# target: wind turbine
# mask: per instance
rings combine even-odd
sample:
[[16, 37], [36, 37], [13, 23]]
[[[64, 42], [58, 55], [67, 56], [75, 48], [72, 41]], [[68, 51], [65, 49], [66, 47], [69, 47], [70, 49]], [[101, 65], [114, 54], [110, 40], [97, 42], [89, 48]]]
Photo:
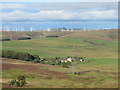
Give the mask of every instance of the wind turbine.
[[2, 27], [4, 28], [3, 31], [7, 30], [6, 29], [6, 26]]
[[10, 31], [9, 26], [6, 26], [6, 31]]
[[31, 26], [30, 29], [31, 33], [33, 30], [33, 28]]
[[67, 28], [67, 31], [69, 31], [69, 28]]
[[21, 32], [21, 28], [19, 27], [18, 27], [20, 32]]
[[85, 26], [84, 28], [84, 32], [86, 30]]
[[18, 31], [18, 30], [17, 26], [14, 30], [17, 31]]
[[22, 32], [24, 31], [23, 27], [20, 28]]
[[72, 27], [71, 30], [72, 31], [73, 31]]
[[98, 26], [97, 30], [99, 30], [101, 28]]
[[1, 26], [1, 31], [4, 31], [5, 30], [5, 26]]
[[51, 31], [50, 27], [49, 29], [48, 27], [47, 31]]
[[61, 31], [64, 31], [63, 27]]

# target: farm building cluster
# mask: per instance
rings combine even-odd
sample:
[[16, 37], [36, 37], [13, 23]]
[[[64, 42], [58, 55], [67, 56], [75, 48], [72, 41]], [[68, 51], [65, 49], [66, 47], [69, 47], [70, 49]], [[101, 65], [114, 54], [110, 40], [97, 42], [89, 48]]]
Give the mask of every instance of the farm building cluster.
[[[65, 62], [65, 63], [69, 62], [73, 62], [74, 60], [74, 58], [68, 58], [64, 60], [60, 60], [61, 62]], [[85, 62], [85, 59], [81, 58], [76, 59], [81, 62]]]

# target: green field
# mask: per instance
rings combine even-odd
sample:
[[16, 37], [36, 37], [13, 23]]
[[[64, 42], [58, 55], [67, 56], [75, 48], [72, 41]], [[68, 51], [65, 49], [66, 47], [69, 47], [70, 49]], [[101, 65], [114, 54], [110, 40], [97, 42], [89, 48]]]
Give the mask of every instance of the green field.
[[[89, 57], [93, 58], [94, 57], [109, 57], [113, 58], [117, 57], [117, 41], [98, 40], [93, 40], [95, 39], [91, 40], [77, 37], [60, 37], [58, 38], [40, 38], [29, 40], [13, 41], [11, 41], [3, 42], [3, 50], [8, 50], [26, 52], [33, 54], [36, 54], [41, 56], [42, 57], [52, 57], [59, 56], [63, 57], [70, 56], [72, 55], [72, 51], [73, 45], [75, 48], [75, 52], [76, 56]], [[97, 44], [92, 44], [88, 42], [85, 42], [85, 40], [88, 40], [94, 43], [96, 43]]]
[[[73, 47], [74, 45], [75, 49], [75, 56], [79, 57], [83, 57], [84, 59], [89, 61], [93, 60], [92, 62], [88, 62], [82, 63], [78, 62], [75, 68], [75, 70], [80, 72], [85, 71], [90, 71], [92, 72], [87, 72], [87, 74], [77, 75], [70, 74], [71, 70], [70, 68], [65, 68], [57, 66], [52, 66], [50, 65], [49, 69], [47, 66], [42, 69], [68, 73], [66, 74], [74, 78], [74, 80], [70, 79], [60, 79], [60, 80], [61, 81], [57, 82], [59, 80], [53, 77], [46, 79], [39, 77], [40, 76], [36, 74], [33, 79], [31, 76], [28, 76], [35, 72], [26, 72], [19, 70], [21, 72], [28, 77], [27, 80], [32, 87], [49, 87], [53, 88], [58, 87], [58, 88], [64, 86], [72, 88], [86, 88], [84, 87], [91, 88], [99, 87], [108, 88], [112, 88], [118, 87], [118, 83], [117, 79], [118, 75], [118, 43], [117, 38], [111, 39], [111, 37], [107, 37], [112, 35], [111, 34], [113, 33], [106, 33], [106, 31], [101, 31], [102, 34], [97, 37], [99, 38], [95, 38], [94, 33], [95, 33], [95, 35], [99, 34], [99, 32], [94, 32], [91, 36], [91, 32], [87, 32], [80, 35], [81, 34], [76, 33], [77, 36], [75, 36], [75, 33], [70, 33], [68, 34], [72, 36], [70, 37], [64, 37], [50, 38], [44, 37], [34, 38], [30, 40], [22, 40], [6, 41], [2, 42], [3, 47], [2, 48], [3, 50], [7, 50], [21, 52], [26, 52], [32, 54], [36, 54], [40, 56], [41, 57], [46, 58], [62, 57], [72, 56], [73, 52], [72, 53]], [[22, 74], [17, 72], [16, 71], [16, 70], [12, 69], [10, 70], [4, 70], [3, 73], [3, 79], [9, 80], [10, 79], [15, 78], [13, 77]], [[75, 79], [79, 77], [89, 77], [88, 79], [83, 79], [85, 80], [79, 79]], [[94, 70], [98, 70], [100, 72], [94, 72]], [[103, 39], [103, 34], [107, 36], [105, 37]], [[17, 73], [15, 74], [9, 74], [13, 72]], [[91, 77], [95, 77], [94, 79], [90, 78]], [[37, 80], [39, 79], [40, 81]], [[51, 86], [48, 85], [50, 84]]]

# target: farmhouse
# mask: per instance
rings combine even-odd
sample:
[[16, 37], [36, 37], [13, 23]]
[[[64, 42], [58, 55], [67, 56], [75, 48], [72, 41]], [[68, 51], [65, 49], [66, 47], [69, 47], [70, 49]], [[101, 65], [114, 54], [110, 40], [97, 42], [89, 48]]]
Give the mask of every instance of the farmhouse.
[[72, 62], [72, 58], [68, 58], [65, 60], [61, 60], [61, 62], [66, 62], [64, 63], [71, 62]]
[[61, 62], [63, 62], [67, 63], [67, 60], [61, 60]]
[[82, 58], [78, 61], [83, 62], [84, 62], [86, 61]]
[[72, 58], [67, 58], [67, 62], [72, 62]]

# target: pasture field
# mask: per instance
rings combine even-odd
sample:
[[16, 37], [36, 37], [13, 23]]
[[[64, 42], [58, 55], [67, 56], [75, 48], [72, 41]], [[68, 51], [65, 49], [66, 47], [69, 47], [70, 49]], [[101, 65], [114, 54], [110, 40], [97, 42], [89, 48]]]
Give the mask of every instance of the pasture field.
[[[69, 68], [65, 68], [57, 66], [54, 66], [42, 64], [37, 64], [29, 62], [19, 60], [7, 59], [3, 59], [3, 73], [2, 71], [3, 77], [3, 83], [2, 83], [4, 88], [14, 88], [10, 86], [9, 87], [8, 83], [11, 79], [15, 79], [20, 75], [24, 75], [28, 84], [22, 88], [30, 88], [117, 88], [118, 86], [118, 79], [117, 64], [117, 59], [99, 59], [94, 62], [81, 64], [78, 65], [76, 70], [80, 71], [82, 73], [79, 75], [75, 75], [71, 74], [71, 69]], [[104, 60], [106, 60], [105, 63], [104, 62], [103, 64]]]
[[27, 52], [31, 54], [36, 54], [42, 57], [54, 57], [59, 56], [63, 57], [70, 56], [72, 55], [72, 51], [73, 45], [75, 48], [76, 56], [89, 57], [117, 57], [117, 49], [118, 51], [117, 45], [117, 41], [98, 40], [94, 40], [76, 37], [60, 37], [56, 38], [38, 38], [30, 40], [11, 41], [3, 42], [3, 50], [9, 50], [16, 51]]
[[[11, 88], [13, 87], [7, 85], [7, 82], [12, 79], [14, 79], [18, 76], [22, 74], [22, 75], [26, 76], [26, 81], [29, 83], [24, 87], [29, 88], [117, 88], [118, 86], [118, 45], [117, 36], [117, 32], [116, 30], [114, 31], [109, 31], [111, 32], [105, 31], [99, 31], [85, 32], [77, 33], [79, 32], [69, 33], [62, 33], [60, 32], [56, 34], [61, 35], [61, 37], [53, 38], [41, 37], [37, 37], [30, 40], [20, 40], [6, 41], [2, 42], [3, 47], [2, 48], [3, 50], [7, 50], [21, 52], [26, 52], [34, 55], [34, 54], [38, 55], [43, 58], [52, 58], [57, 56], [58, 57], [63, 57], [72, 56], [73, 52], [73, 45], [75, 49], [75, 56], [79, 57], [83, 57], [86, 60], [91, 62], [87, 62], [81, 63], [83, 62], [77, 62], [75, 69], [75, 71], [80, 72], [82, 74], [78, 75], [71, 74], [72, 70], [72, 68], [64, 68], [64, 67], [41, 64], [23, 61], [19, 60], [9, 59], [2, 58], [3, 69], [3, 73], [2, 71], [3, 77], [3, 83], [2, 83], [4, 88], [8, 88], [7, 87]], [[48, 32], [44, 32], [44, 35], [55, 35], [56, 33], [57, 32], [52, 33]], [[66, 35], [70, 35], [70, 37], [63, 37]]]

